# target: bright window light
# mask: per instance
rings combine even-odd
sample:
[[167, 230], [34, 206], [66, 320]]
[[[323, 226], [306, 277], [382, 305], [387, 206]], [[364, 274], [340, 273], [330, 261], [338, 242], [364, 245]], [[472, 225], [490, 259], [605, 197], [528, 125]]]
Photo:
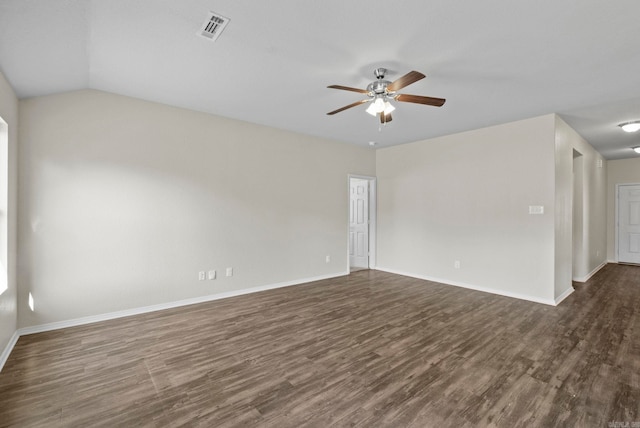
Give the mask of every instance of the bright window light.
[[29, 292], [28, 299], [28, 304], [31, 311], [34, 311], [34, 300], [31, 292]]

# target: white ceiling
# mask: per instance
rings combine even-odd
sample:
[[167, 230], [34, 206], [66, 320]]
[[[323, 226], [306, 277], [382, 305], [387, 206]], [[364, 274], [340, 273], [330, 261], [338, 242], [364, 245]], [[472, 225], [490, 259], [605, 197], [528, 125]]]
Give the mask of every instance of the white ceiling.
[[[289, 0], [253, 1], [229, 0], [0, 0], [0, 68], [21, 98], [87, 88], [92, 88], [364, 146], [373, 141], [384, 147], [555, 112], [559, 114], [607, 158], [614, 159], [636, 156], [628, 147], [640, 145], [640, 135], [624, 134], [616, 124], [640, 118], [640, 51], [638, 47], [640, 4], [637, 0], [548, 0], [526, 1], [500, 0], [469, 1]], [[361, 94], [325, 88], [330, 83], [363, 88], [372, 80], [375, 67], [388, 67], [390, 81], [414, 69], [428, 76], [400, 92], [446, 98], [448, 102], [441, 108], [398, 102], [393, 122], [383, 127], [360, 106], [329, 117], [325, 113], [363, 98]], [[211, 10], [231, 19], [218, 41], [212, 42], [196, 35]]]

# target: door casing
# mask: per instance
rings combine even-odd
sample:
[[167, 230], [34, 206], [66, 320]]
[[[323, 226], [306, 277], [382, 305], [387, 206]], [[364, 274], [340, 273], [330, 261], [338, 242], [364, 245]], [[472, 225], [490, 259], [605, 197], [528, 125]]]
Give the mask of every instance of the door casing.
[[620, 228], [619, 224], [620, 214], [620, 191], [621, 187], [630, 186], [640, 186], [640, 183], [622, 183], [616, 184], [615, 201], [615, 238], [615, 261], [620, 263], [619, 250], [619, 244], [620, 246], [619, 238]]

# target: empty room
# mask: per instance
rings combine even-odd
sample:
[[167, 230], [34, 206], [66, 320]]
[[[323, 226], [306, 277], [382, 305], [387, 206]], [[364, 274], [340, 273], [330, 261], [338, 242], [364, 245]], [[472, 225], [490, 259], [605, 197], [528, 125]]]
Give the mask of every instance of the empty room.
[[637, 53], [639, 2], [561, 2], [339, 1], [0, 0], [0, 427], [556, 427], [640, 427], [640, 57]]

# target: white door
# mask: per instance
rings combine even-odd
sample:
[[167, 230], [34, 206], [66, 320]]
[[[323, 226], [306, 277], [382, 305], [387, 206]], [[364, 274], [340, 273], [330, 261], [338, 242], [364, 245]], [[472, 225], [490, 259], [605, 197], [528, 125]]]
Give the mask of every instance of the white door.
[[350, 266], [360, 268], [369, 268], [369, 180], [357, 179], [350, 179], [350, 215], [349, 244]]
[[640, 264], [640, 185], [619, 185], [618, 204], [618, 261], [624, 263], [629, 263]]

